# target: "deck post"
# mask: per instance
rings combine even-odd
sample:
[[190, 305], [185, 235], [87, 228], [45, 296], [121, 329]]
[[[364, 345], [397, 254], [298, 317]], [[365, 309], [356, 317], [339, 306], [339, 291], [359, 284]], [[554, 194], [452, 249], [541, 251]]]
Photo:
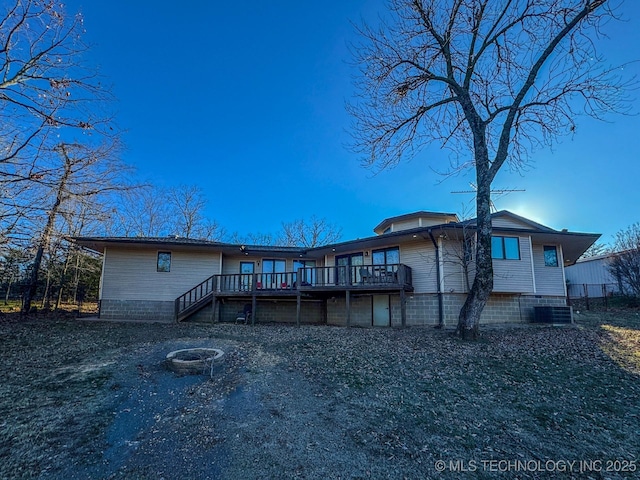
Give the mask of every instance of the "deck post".
[[397, 271], [397, 278], [399, 286], [404, 289], [404, 287], [406, 280], [406, 273], [402, 265], [400, 265]]
[[350, 295], [350, 291], [346, 289], [346, 323], [347, 327], [349, 327], [351, 322], [351, 314]]
[[251, 322], [252, 326], [255, 325], [256, 314], [257, 312], [257, 297], [254, 292], [252, 296], [252, 303]]
[[212, 306], [211, 319], [212, 323], [216, 323], [217, 319], [216, 316], [217, 318], [217, 296], [214, 294], [212, 298]]
[[403, 328], [406, 327], [406, 295], [405, 293], [404, 288], [400, 291], [400, 301], [401, 321], [401, 325]]
[[296, 323], [298, 327], [300, 326], [301, 316], [301, 295], [299, 291], [298, 291], [297, 295], [296, 312]]

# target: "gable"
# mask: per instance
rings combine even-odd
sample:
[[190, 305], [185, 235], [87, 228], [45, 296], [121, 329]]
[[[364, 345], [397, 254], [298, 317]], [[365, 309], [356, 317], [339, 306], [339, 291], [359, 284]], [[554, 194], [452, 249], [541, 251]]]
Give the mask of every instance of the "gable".
[[495, 228], [523, 229], [530, 230], [537, 230], [530, 225], [518, 219], [510, 217], [504, 216], [502, 217], [492, 218], [492, 226]]

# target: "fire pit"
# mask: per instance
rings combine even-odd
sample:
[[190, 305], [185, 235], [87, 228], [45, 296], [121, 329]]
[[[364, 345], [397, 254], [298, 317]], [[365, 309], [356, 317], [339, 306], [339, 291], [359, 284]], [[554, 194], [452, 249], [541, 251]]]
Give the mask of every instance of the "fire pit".
[[183, 349], [174, 351], [167, 354], [165, 363], [170, 370], [180, 374], [201, 374], [206, 373], [212, 370], [214, 366], [218, 365], [222, 362], [222, 358], [224, 354], [222, 350], [211, 348], [191, 348], [189, 349]]

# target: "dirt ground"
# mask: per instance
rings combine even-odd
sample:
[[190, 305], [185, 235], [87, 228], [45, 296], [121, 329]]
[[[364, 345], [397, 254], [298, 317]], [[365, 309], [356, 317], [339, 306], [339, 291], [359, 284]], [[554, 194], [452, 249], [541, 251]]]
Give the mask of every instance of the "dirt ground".
[[[3, 363], [0, 390], [0, 478], [81, 479], [159, 479], [350, 478], [636, 478], [640, 438], [640, 315], [632, 312], [580, 316], [576, 327], [521, 326], [485, 329], [479, 343], [460, 342], [448, 332], [430, 328], [366, 329], [317, 326], [174, 325], [61, 320], [38, 320], [0, 323], [0, 355]], [[177, 376], [162, 364], [169, 351], [193, 347], [217, 347], [225, 352], [223, 364], [212, 374]]]

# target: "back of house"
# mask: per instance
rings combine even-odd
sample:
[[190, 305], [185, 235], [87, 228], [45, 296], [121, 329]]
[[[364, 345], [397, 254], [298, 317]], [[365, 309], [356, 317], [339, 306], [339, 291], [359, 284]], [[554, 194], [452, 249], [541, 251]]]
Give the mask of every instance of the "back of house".
[[[132, 319], [154, 321], [192, 321], [227, 322], [250, 316], [252, 322], [281, 322], [363, 326], [387, 326], [454, 325], [474, 279], [475, 221], [459, 221], [455, 214], [420, 211], [382, 220], [374, 229], [374, 236], [311, 248], [244, 245], [172, 237], [152, 238], [126, 237], [80, 237], [73, 239], [77, 244], [103, 254], [103, 265], [100, 288], [100, 317], [107, 319]], [[493, 213], [492, 251], [494, 274], [494, 290], [480, 320], [484, 323], [528, 322], [532, 320], [536, 306], [565, 306], [567, 294], [565, 266], [573, 264], [600, 235], [555, 230], [507, 211]]]

